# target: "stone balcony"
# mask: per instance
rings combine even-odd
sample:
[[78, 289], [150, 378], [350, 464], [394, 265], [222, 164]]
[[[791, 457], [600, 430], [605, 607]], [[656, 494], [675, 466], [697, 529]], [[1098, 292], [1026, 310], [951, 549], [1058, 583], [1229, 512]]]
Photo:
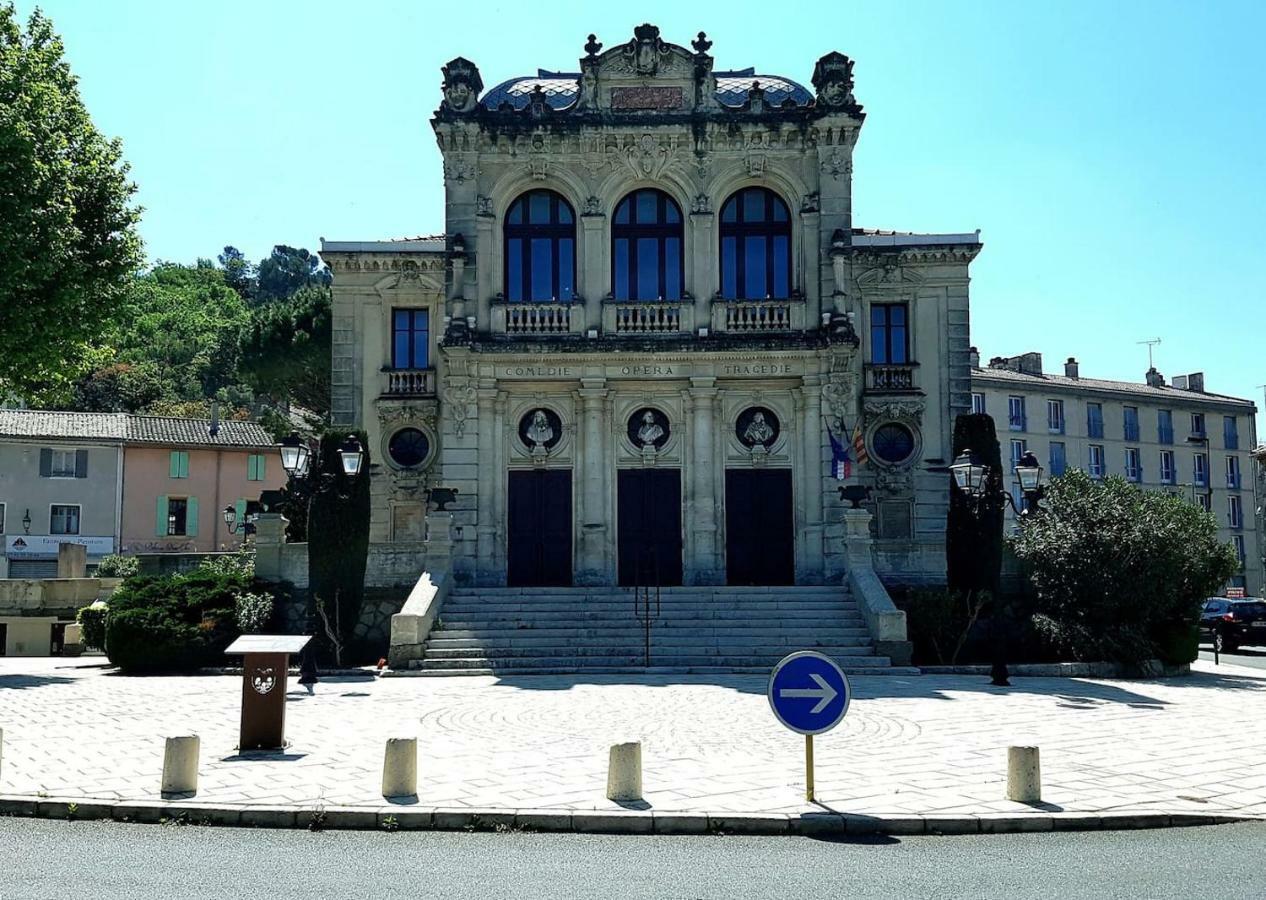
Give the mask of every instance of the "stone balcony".
[[865, 392], [872, 394], [913, 394], [922, 393], [917, 383], [917, 363], [895, 364], [881, 364], [869, 363], [864, 366], [865, 374]]
[[492, 332], [513, 335], [535, 336], [580, 333], [584, 330], [584, 305], [580, 302], [520, 302], [516, 303], [494, 302], [491, 307]]
[[380, 373], [380, 395], [386, 397], [432, 397], [436, 395], [436, 373], [434, 367], [424, 369], [405, 369], [385, 370]]
[[729, 300], [719, 298], [712, 301], [711, 316], [711, 327], [714, 332], [735, 333], [760, 333], [800, 331], [805, 329], [805, 305], [803, 299]]

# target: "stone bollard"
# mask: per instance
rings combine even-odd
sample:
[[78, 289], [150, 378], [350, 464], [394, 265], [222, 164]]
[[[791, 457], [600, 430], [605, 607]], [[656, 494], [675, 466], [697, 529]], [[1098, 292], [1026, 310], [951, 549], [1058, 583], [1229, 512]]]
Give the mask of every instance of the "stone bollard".
[[400, 797], [417, 796], [417, 738], [390, 738], [386, 743], [382, 780], [382, 793], [384, 797]]
[[642, 800], [642, 779], [641, 742], [628, 742], [611, 746], [609, 754], [609, 768], [606, 797], [614, 801], [635, 801]]
[[1041, 779], [1039, 753], [1039, 748], [1034, 746], [1010, 746], [1008, 751], [1007, 796], [1009, 800], [1022, 803], [1036, 803], [1041, 801]]
[[200, 738], [196, 735], [166, 737], [161, 788], [161, 794], [194, 794], [197, 790]]

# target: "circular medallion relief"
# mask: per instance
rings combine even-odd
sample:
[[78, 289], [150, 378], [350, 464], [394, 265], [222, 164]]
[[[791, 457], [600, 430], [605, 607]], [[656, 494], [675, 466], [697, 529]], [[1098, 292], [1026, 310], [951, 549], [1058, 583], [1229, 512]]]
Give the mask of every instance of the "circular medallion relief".
[[903, 463], [910, 459], [915, 450], [915, 435], [906, 425], [890, 422], [877, 427], [871, 437], [871, 453], [881, 462], [893, 465]]
[[563, 433], [561, 419], [554, 411], [547, 408], [537, 408], [530, 411], [520, 419], [518, 431], [520, 439], [529, 450], [541, 447], [549, 451], [560, 441]]
[[642, 448], [650, 446], [660, 449], [666, 444], [670, 435], [670, 426], [666, 415], [658, 409], [644, 407], [632, 414], [628, 421], [627, 432], [629, 439], [635, 447]]
[[751, 448], [758, 445], [767, 449], [775, 442], [780, 432], [780, 423], [776, 414], [766, 407], [751, 407], [741, 413], [736, 422], [736, 436], [745, 447]]
[[417, 428], [405, 427], [392, 434], [387, 447], [389, 457], [394, 464], [402, 468], [412, 468], [422, 465], [430, 455], [430, 441], [424, 432]]

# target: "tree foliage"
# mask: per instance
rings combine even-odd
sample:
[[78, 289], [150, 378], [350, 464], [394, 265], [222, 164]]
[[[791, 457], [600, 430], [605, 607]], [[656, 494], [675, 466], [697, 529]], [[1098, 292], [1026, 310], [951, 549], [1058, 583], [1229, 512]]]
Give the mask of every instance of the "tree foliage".
[[1035, 596], [1035, 624], [1053, 643], [1075, 659], [1135, 662], [1155, 657], [1170, 663], [1188, 662], [1195, 657], [1196, 629], [1204, 599], [1218, 590], [1239, 567], [1232, 545], [1219, 543], [1215, 517], [1178, 496], [1142, 491], [1116, 475], [1100, 483], [1076, 470], [1050, 482], [1041, 513], [1024, 518], [1013, 548], [1028, 570]]
[[323, 417], [329, 411], [331, 360], [331, 293], [327, 286], [304, 286], [289, 298], [256, 309], [241, 339], [241, 374], [245, 382], [257, 393], [275, 402], [290, 401]]
[[953, 439], [953, 458], [969, 448], [989, 468], [984, 497], [978, 501], [973, 500], [951, 483], [946, 539], [947, 579], [950, 591], [965, 595], [985, 593], [997, 596], [1001, 565], [1003, 541], [1002, 536], [1005, 510], [1004, 481], [1000, 450], [992, 417], [984, 414], [969, 414], [956, 417]]
[[288, 299], [303, 288], [312, 286], [327, 287], [332, 283], [332, 274], [323, 266], [319, 257], [305, 249], [276, 244], [269, 256], [258, 264], [253, 294], [254, 303], [265, 304]]
[[23, 30], [11, 2], [0, 4], [0, 387], [33, 398], [49, 395], [76, 369], [90, 343], [114, 316], [117, 300], [141, 262], [141, 245], [135, 229], [141, 211], [131, 203], [134, 192], [118, 141], [105, 138], [94, 126], [79, 95], [77, 81], [64, 58], [64, 48], [50, 21], [36, 10]]

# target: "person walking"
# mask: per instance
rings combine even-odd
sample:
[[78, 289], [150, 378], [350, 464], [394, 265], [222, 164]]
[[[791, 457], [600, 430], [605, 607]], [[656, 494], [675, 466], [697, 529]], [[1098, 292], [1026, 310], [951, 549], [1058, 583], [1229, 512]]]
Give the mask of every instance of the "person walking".
[[303, 686], [310, 696], [314, 694], [314, 686], [318, 681], [317, 669], [313, 653], [309, 651], [304, 653], [300, 668], [300, 676], [297, 682]]

